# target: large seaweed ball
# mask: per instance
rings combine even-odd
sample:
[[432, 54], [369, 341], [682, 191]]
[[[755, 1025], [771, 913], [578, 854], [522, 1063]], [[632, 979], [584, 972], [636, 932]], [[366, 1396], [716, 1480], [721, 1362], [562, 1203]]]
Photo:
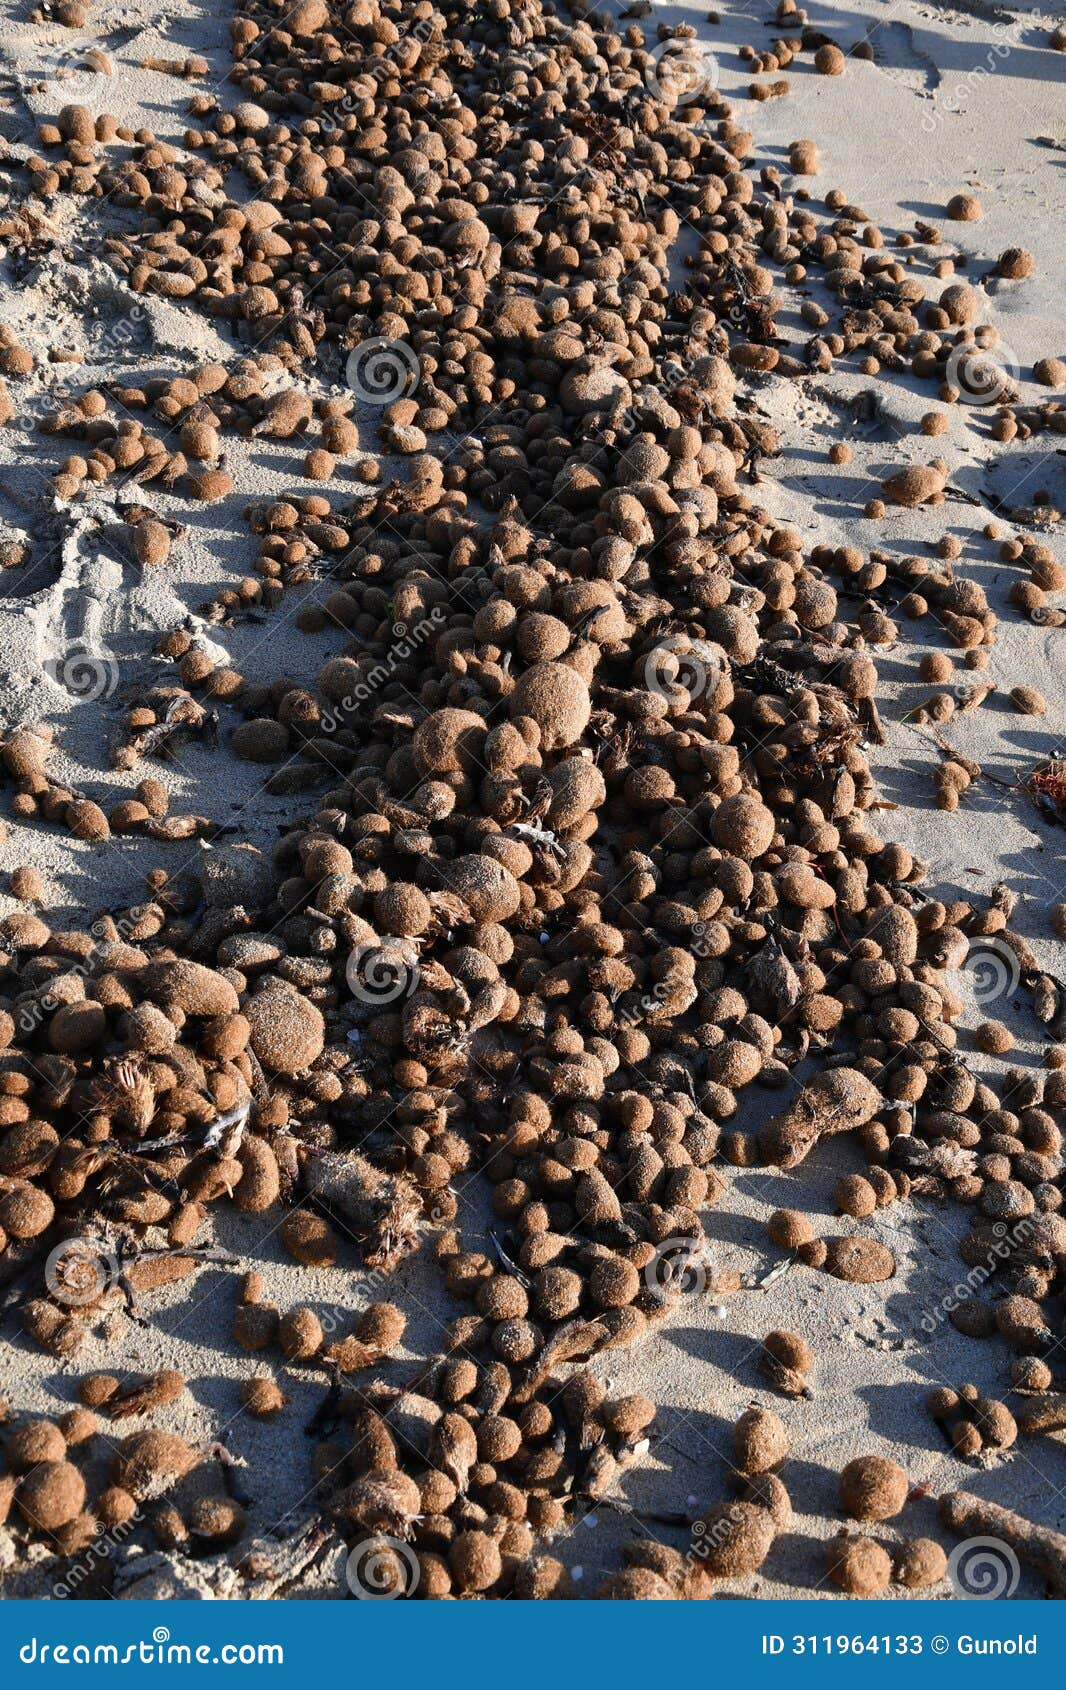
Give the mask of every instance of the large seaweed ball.
[[946, 1574], [948, 1562], [947, 1556], [939, 1543], [929, 1537], [903, 1541], [895, 1550], [893, 1557], [893, 1574], [896, 1581], [906, 1587], [913, 1589], [927, 1588], [940, 1582]]
[[396, 937], [417, 937], [427, 931], [433, 921], [433, 909], [426, 894], [415, 885], [396, 881], [378, 894], [374, 904], [374, 916], [379, 932]]
[[491, 857], [475, 853], [459, 857], [445, 868], [448, 887], [459, 896], [467, 906], [475, 922], [503, 922], [516, 914], [521, 902], [519, 883], [509, 869]]
[[10, 1434], [6, 1441], [5, 1452], [10, 1469], [15, 1473], [23, 1473], [41, 1462], [60, 1462], [66, 1458], [67, 1443], [62, 1432], [53, 1422], [43, 1419], [36, 1419], [27, 1422]]
[[372, 1303], [360, 1314], [355, 1329], [356, 1335], [360, 1341], [383, 1352], [393, 1349], [401, 1342], [406, 1326], [406, 1317], [394, 1304], [387, 1302]]
[[27, 1184], [8, 1191], [0, 1200], [0, 1226], [10, 1239], [29, 1240], [40, 1236], [49, 1226], [54, 1218], [55, 1210], [51, 1199], [45, 1192]]
[[418, 767], [426, 774], [468, 772], [477, 768], [481, 761], [487, 726], [484, 720], [472, 711], [456, 708], [443, 708], [432, 713], [415, 731], [412, 741], [412, 750]]
[[757, 1571], [769, 1553], [775, 1535], [773, 1521], [766, 1509], [743, 1501], [718, 1504], [707, 1511], [693, 1529], [700, 1542], [700, 1559], [705, 1570], [714, 1577], [740, 1577]]
[[241, 1389], [242, 1404], [253, 1418], [267, 1420], [281, 1412], [288, 1400], [285, 1394], [275, 1380], [264, 1374], [245, 1380]]
[[40, 1530], [53, 1531], [68, 1524], [82, 1511], [86, 1495], [85, 1482], [77, 1468], [65, 1460], [41, 1461], [21, 1478], [16, 1489], [16, 1504], [27, 1524]]
[[325, 1038], [325, 1024], [319, 1008], [287, 982], [276, 980], [269, 983], [244, 1002], [243, 1011], [251, 1028], [250, 1043], [255, 1055], [265, 1068], [276, 1073], [295, 1075], [309, 1067], [322, 1054]]
[[772, 1471], [781, 1465], [788, 1455], [789, 1445], [786, 1429], [778, 1415], [771, 1410], [753, 1407], [742, 1414], [733, 1428], [733, 1439], [737, 1465], [741, 1472], [749, 1475]]
[[125, 1438], [116, 1451], [112, 1466], [112, 1480], [140, 1501], [159, 1494], [188, 1473], [196, 1465], [197, 1455], [180, 1436], [157, 1429], [150, 1429]]
[[49, 1044], [52, 1050], [65, 1055], [79, 1055], [93, 1048], [105, 1034], [107, 1024], [106, 1013], [100, 1004], [88, 999], [62, 1006], [52, 1018], [48, 1031]]
[[871, 1539], [863, 1538], [855, 1539], [839, 1538], [831, 1541], [826, 1548], [826, 1561], [829, 1577], [846, 1594], [862, 1596], [874, 1595], [885, 1588], [891, 1580], [892, 1563], [886, 1550]]
[[284, 1354], [290, 1361], [302, 1361], [311, 1359], [321, 1348], [324, 1338], [323, 1328], [314, 1311], [306, 1307], [298, 1307], [283, 1314], [278, 1327], [278, 1342]]
[[597, 1307], [607, 1309], [624, 1307], [632, 1303], [640, 1290], [641, 1277], [634, 1265], [623, 1257], [611, 1255], [595, 1260], [588, 1277], [588, 1289], [590, 1297]]
[[587, 726], [591, 712], [591, 702], [588, 685], [576, 669], [560, 662], [545, 662], [534, 665], [520, 676], [509, 698], [511, 718], [528, 717], [539, 727], [541, 750], [556, 751], [576, 744]]
[[756, 859], [769, 849], [774, 837], [775, 826], [773, 814], [757, 797], [747, 793], [741, 793], [723, 801], [713, 813], [711, 828], [715, 843], [728, 854], [749, 862]]
[[276, 1202], [280, 1193], [280, 1171], [274, 1151], [266, 1139], [256, 1134], [248, 1134], [237, 1150], [237, 1161], [242, 1171], [233, 1192], [235, 1206], [245, 1213], [263, 1213]]
[[850, 1461], [840, 1474], [839, 1491], [842, 1506], [851, 1517], [860, 1520], [882, 1521], [893, 1517], [902, 1510], [908, 1497], [910, 1486], [907, 1474], [893, 1461], [878, 1456], [863, 1456]]
[[513, 1595], [519, 1600], [548, 1600], [569, 1598], [573, 1593], [569, 1570], [556, 1558], [544, 1555], [537, 1555], [524, 1562], [517, 1570]]
[[455, 1585], [463, 1592], [481, 1592], [489, 1589], [498, 1581], [502, 1572], [502, 1558], [496, 1541], [485, 1531], [470, 1530], [458, 1533], [448, 1550], [448, 1565]]
[[844, 1175], [838, 1180], [835, 1190], [835, 1201], [838, 1209], [842, 1214], [861, 1219], [873, 1214], [877, 1207], [877, 1199], [873, 1188], [867, 1180], [858, 1174]]
[[767, 1233], [772, 1242], [784, 1248], [794, 1249], [812, 1242], [815, 1237], [813, 1226], [807, 1217], [795, 1210], [781, 1209], [773, 1212], [767, 1224]]

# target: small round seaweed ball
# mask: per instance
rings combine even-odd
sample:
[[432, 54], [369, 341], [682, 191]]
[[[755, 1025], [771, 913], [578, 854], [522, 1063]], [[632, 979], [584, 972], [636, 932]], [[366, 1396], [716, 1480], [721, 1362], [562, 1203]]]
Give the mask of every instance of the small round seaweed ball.
[[851, 1517], [861, 1520], [886, 1520], [898, 1514], [906, 1502], [910, 1487], [907, 1475], [897, 1464], [885, 1458], [873, 1456], [862, 1456], [848, 1463], [841, 1474], [839, 1488], [842, 1505]]
[[41, 1462], [60, 1462], [65, 1459], [67, 1447], [66, 1440], [58, 1427], [50, 1421], [43, 1419], [35, 1419], [27, 1422], [10, 1434], [6, 1442], [5, 1451], [10, 1469], [15, 1473], [25, 1472]]
[[296, 1208], [287, 1216], [280, 1229], [281, 1242], [294, 1260], [308, 1266], [330, 1267], [336, 1259], [336, 1237], [327, 1220], [307, 1209]]
[[278, 1327], [278, 1341], [284, 1354], [292, 1361], [307, 1360], [314, 1356], [322, 1346], [324, 1336], [321, 1324], [314, 1312], [306, 1307], [298, 1307], [283, 1315]]
[[361, 1341], [382, 1351], [389, 1351], [401, 1342], [406, 1325], [406, 1316], [394, 1305], [387, 1302], [370, 1304], [361, 1314], [356, 1324], [356, 1335]]
[[755, 1474], [775, 1470], [786, 1458], [789, 1451], [788, 1436], [783, 1422], [772, 1410], [754, 1407], [744, 1412], [734, 1425], [733, 1438], [738, 1469], [745, 1474]]
[[894, 1555], [894, 1577], [897, 1582], [911, 1589], [925, 1588], [940, 1582], [947, 1570], [947, 1557], [941, 1546], [934, 1540], [927, 1538], [919, 1538], [905, 1541], [898, 1546]]
[[782, 1366], [804, 1374], [814, 1366], [814, 1353], [808, 1344], [797, 1334], [781, 1330], [773, 1330], [764, 1337], [763, 1346], [767, 1353]]
[[288, 1400], [276, 1381], [267, 1376], [255, 1376], [246, 1380], [242, 1386], [242, 1401], [249, 1414], [258, 1419], [269, 1419], [281, 1411]]
[[775, 1535], [773, 1520], [768, 1510], [751, 1503], [738, 1501], [718, 1505], [708, 1510], [697, 1524], [701, 1529], [696, 1533], [701, 1543], [700, 1558], [706, 1571], [714, 1577], [738, 1577], [757, 1571], [770, 1551]]
[[455, 1583], [462, 1591], [485, 1591], [496, 1583], [502, 1573], [502, 1559], [496, 1542], [487, 1532], [472, 1530], [459, 1533], [450, 1546], [448, 1553], [448, 1565]]
[[71, 1464], [62, 1460], [41, 1461], [20, 1479], [16, 1492], [17, 1505], [27, 1524], [45, 1531], [53, 1531], [67, 1524], [79, 1514], [85, 1502], [85, 1483], [79, 1471]]
[[876, 1195], [872, 1186], [865, 1178], [857, 1174], [842, 1176], [835, 1187], [835, 1201], [840, 1212], [855, 1218], [864, 1218], [874, 1213], [877, 1206]]
[[795, 1210], [779, 1209], [772, 1214], [767, 1225], [768, 1235], [772, 1242], [784, 1248], [796, 1248], [814, 1240], [814, 1230], [808, 1218]]
[[827, 1568], [829, 1576], [837, 1586], [847, 1594], [865, 1596], [873, 1595], [885, 1588], [890, 1581], [892, 1566], [888, 1553], [882, 1546], [868, 1538], [850, 1539], [840, 1538], [832, 1541], [827, 1547]]

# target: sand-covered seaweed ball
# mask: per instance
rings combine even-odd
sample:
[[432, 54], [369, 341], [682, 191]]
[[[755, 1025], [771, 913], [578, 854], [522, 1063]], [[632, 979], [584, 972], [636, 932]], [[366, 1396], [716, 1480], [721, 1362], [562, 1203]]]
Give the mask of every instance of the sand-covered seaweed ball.
[[325, 1034], [324, 1021], [320, 1010], [288, 982], [276, 979], [245, 1000], [243, 1010], [251, 1029], [250, 1042], [256, 1056], [266, 1069], [277, 1074], [295, 1075], [308, 1068], [322, 1052]]
[[723, 801], [715, 811], [712, 820], [712, 833], [716, 844], [729, 854], [749, 863], [769, 849], [774, 837], [775, 825], [772, 813], [758, 798], [745, 792]]
[[846, 1595], [873, 1596], [886, 1588], [892, 1577], [892, 1562], [886, 1549], [869, 1538], [839, 1538], [831, 1541], [826, 1548], [826, 1567], [830, 1578]]
[[243, 1406], [253, 1418], [266, 1420], [274, 1417], [284, 1409], [288, 1399], [276, 1380], [269, 1377], [260, 1375], [245, 1380], [241, 1389], [241, 1398]]
[[65, 1526], [77, 1516], [84, 1505], [86, 1494], [85, 1482], [80, 1472], [70, 1462], [61, 1459], [40, 1461], [19, 1479], [15, 1493], [16, 1504], [23, 1518], [30, 1527], [49, 1532]]
[[788, 1433], [780, 1417], [771, 1410], [756, 1407], [746, 1410], [736, 1422], [733, 1431], [733, 1440], [737, 1466], [742, 1473], [753, 1475], [773, 1471], [783, 1463], [789, 1452]]
[[591, 708], [588, 685], [576, 669], [560, 662], [543, 662], [534, 665], [520, 676], [509, 699], [512, 719], [527, 717], [538, 725], [541, 749], [551, 752], [564, 749], [577, 743], [588, 724]]
[[158, 1428], [136, 1433], [123, 1440], [115, 1454], [112, 1465], [113, 1482], [139, 1500], [156, 1496], [187, 1474], [196, 1464], [198, 1457], [182, 1437]]
[[874, 1456], [863, 1456], [850, 1461], [840, 1474], [839, 1491], [842, 1507], [853, 1519], [876, 1521], [892, 1518], [902, 1510], [909, 1494], [910, 1484], [905, 1471], [890, 1459]]
[[773, 1521], [768, 1511], [751, 1503], [740, 1501], [717, 1505], [706, 1512], [697, 1524], [701, 1529], [695, 1532], [701, 1543], [700, 1559], [705, 1570], [714, 1577], [729, 1578], [742, 1577], [756, 1571], [761, 1567], [773, 1544], [775, 1533]]
[[925, 1589], [938, 1583], [946, 1576], [948, 1561], [947, 1555], [939, 1543], [929, 1537], [904, 1540], [893, 1552], [893, 1577], [896, 1582], [909, 1589]]

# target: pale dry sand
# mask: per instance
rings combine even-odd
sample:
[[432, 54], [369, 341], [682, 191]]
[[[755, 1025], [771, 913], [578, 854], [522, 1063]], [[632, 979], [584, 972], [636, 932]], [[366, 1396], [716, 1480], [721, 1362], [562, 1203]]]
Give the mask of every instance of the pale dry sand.
[[[897, 1254], [898, 1275], [885, 1286], [852, 1287], [799, 1267], [717, 1311], [697, 1295], [683, 1301], [678, 1319], [631, 1352], [604, 1358], [614, 1391], [646, 1389], [660, 1406], [649, 1456], [625, 1475], [618, 1494], [645, 1515], [690, 1510], [726, 1495], [731, 1423], [750, 1401], [776, 1404], [755, 1373], [756, 1340], [773, 1325], [802, 1331], [818, 1353], [815, 1400], [785, 1406], [794, 1454], [786, 1475], [798, 1517], [757, 1578], [736, 1594], [827, 1596], [819, 1541], [837, 1529], [836, 1474], [857, 1453], [891, 1454], [933, 1492], [963, 1486], [1061, 1529], [1066, 1523], [1066, 1451], [1060, 1439], [1027, 1440], [991, 1471], [975, 1472], [950, 1456], [923, 1406], [931, 1385], [970, 1379], [993, 1396], [1006, 1390], [1006, 1351], [961, 1338], [940, 1314], [963, 1270], [956, 1249], [967, 1214], [922, 1200], [882, 1211], [867, 1226]], [[1026, 283], [989, 282], [984, 293], [1030, 398], [1033, 359], [1063, 352], [1060, 242], [1066, 193], [1065, 57], [1046, 48], [1054, 16], [970, 1], [959, 7], [864, 0], [849, 7], [810, 5], [809, 19], [847, 45], [869, 36], [876, 56], [835, 79], [816, 76], [808, 57], [789, 68], [790, 97], [760, 104], [741, 99], [750, 78], [736, 48], [773, 39], [769, 4], [725, 12], [720, 26], [704, 25], [704, 7], [656, 7], [646, 23], [692, 19], [716, 57], [721, 86], [755, 136], [757, 160], [786, 172], [789, 141], [816, 139], [823, 160], [811, 194], [839, 187], [890, 234], [922, 217], [938, 223], [975, 284], [1003, 247], [1026, 245], [1037, 265]], [[50, 364], [18, 389], [18, 419], [0, 433], [0, 533], [32, 533], [33, 559], [0, 584], [0, 725], [52, 721], [62, 743], [59, 772], [106, 802], [129, 782], [102, 772], [125, 686], [151, 670], [151, 636], [248, 571], [255, 549], [239, 513], [246, 502], [293, 486], [302, 454], [281, 443], [231, 443], [228, 462], [239, 492], [195, 516], [186, 543], [151, 577], [91, 542], [61, 569], [62, 532], [44, 479], [60, 454], [29, 425], [64, 381], [126, 380], [243, 350], [193, 311], [133, 296], [99, 256], [101, 230], [128, 215], [90, 201], [60, 202], [36, 261], [0, 264], [1, 315], [36, 353], [71, 345], [86, 353], [82, 368]], [[932, 443], [914, 432], [933, 395], [914, 381], [835, 374], [800, 383], [753, 376], [746, 391], [779, 427], [783, 450], [765, 469], [756, 497], [806, 541], [920, 550], [945, 531], [964, 541], [960, 571], [981, 581], [1002, 618], [988, 674], [1001, 693], [946, 731], [959, 747], [1006, 780], [1054, 750], [1065, 735], [1066, 631], [1033, 628], [1004, 602], [1011, 576], [980, 532], [991, 510], [959, 502], [870, 524], [860, 510], [889, 469], [943, 452], [954, 488], [1022, 506], [1041, 488], [1063, 505], [1063, 461], [1045, 440], [1003, 450], [991, 443], [981, 408], [956, 406], [949, 433]], [[199, 1443], [217, 1437], [243, 1459], [254, 1534], [286, 1538], [315, 1511], [304, 1422], [322, 1395], [322, 1375], [285, 1373], [293, 1405], [271, 1426], [241, 1413], [238, 1382], [252, 1370], [230, 1341], [234, 1274], [208, 1267], [150, 1308], [147, 1327], [124, 1323], [64, 1369], [7, 1326], [0, 1387], [20, 1410], [59, 1412], [86, 1370], [179, 1366], [190, 1379], [190, 1394], [167, 1421]], [[1065, 970], [1046, 912], [1066, 895], [1062, 840], [1020, 796], [983, 781], [951, 816], [932, 808], [933, 745], [898, 719], [931, 690], [917, 681], [915, 647], [878, 653], [888, 743], [871, 760], [887, 801], [882, 830], [931, 864], [930, 885], [970, 896], [1003, 879], [1022, 895], [1015, 921], [1051, 971]], [[27, 24], [21, 0], [0, 4], [0, 131], [14, 148], [34, 146], [33, 124], [72, 98], [179, 142], [189, 85], [135, 67], [149, 53], [203, 53], [226, 100], [227, 17], [179, 0], [163, 21], [146, 1], [98, 4], [84, 33]], [[0, 914], [11, 907], [5, 877], [19, 862], [34, 861], [47, 877], [49, 908], [77, 920], [135, 898], [153, 861], [176, 869], [193, 848], [119, 840], [94, 851], [55, 831], [12, 829], [0, 855]], [[862, 1165], [856, 1147], [834, 1139], [794, 1174], [734, 1171], [726, 1202], [706, 1219], [716, 1261], [760, 1280], [778, 1259], [763, 1226], [772, 1208], [794, 1203], [835, 1231], [831, 1190], [839, 1174]], [[379, 1295], [349, 1263], [317, 1273], [294, 1267], [276, 1244], [279, 1219], [217, 1211], [216, 1240], [261, 1267], [280, 1307], [306, 1301], [343, 1315]], [[194, 746], [165, 775], [181, 807], [239, 823], [241, 834], [268, 848], [292, 802], [265, 797], [255, 767]], [[297, 596], [266, 620], [216, 634], [238, 668], [313, 679], [332, 641], [296, 631]], [[685, 1549], [686, 1530], [600, 1507], [555, 1548], [593, 1586], [627, 1534], [640, 1529]], [[410, 1315], [405, 1354], [430, 1353], [452, 1313], [429, 1265], [410, 1263], [389, 1289]], [[91, 704], [76, 701], [49, 677], [82, 645], [118, 661], [115, 692]], [[995, 1013], [1018, 1039], [1010, 1063], [1038, 1064], [1042, 1042], [1022, 991], [995, 1002], [967, 1003], [966, 1026]], [[153, 1595], [157, 1560], [116, 1546], [120, 1588]], [[95, 39], [113, 55], [115, 76], [71, 75], [64, 54]], [[57, 1570], [44, 1563], [5, 1577], [6, 1595], [51, 1594]], [[1045, 719], [1017, 717], [1001, 695], [1023, 679], [1050, 700]], [[342, 1561], [335, 1556], [289, 1594], [343, 1596]], [[462, 1190], [462, 1222], [472, 1241], [484, 1236], [486, 1195], [476, 1177]], [[945, 224], [942, 207], [960, 189], [978, 193], [986, 214], [977, 224]], [[230, 1594], [226, 1575], [184, 1569], [184, 1594]], [[908, 1533], [937, 1532], [931, 1501], [907, 1507]], [[854, 449], [846, 469], [827, 465], [827, 447], [843, 437]], [[750, 1126], [774, 1101], [761, 1091], [739, 1118]], [[341, 381], [338, 354], [323, 354], [320, 383]], [[188, 521], [188, 507], [153, 491], [159, 510]], [[875, 393], [874, 421], [858, 422], [857, 398]], [[1024, 1575], [1017, 1596], [1041, 1594]]]

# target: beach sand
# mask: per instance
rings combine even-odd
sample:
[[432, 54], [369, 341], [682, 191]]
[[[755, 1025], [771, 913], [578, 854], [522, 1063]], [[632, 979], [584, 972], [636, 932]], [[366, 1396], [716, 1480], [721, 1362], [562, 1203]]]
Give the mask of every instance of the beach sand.
[[[896, 1254], [897, 1276], [883, 1285], [851, 1286], [796, 1265], [760, 1286], [782, 1255], [765, 1237], [769, 1212], [794, 1203], [830, 1232], [854, 1229], [833, 1217], [833, 1183], [863, 1161], [846, 1136], [827, 1143], [796, 1172], [735, 1170], [725, 1202], [705, 1217], [714, 1262], [754, 1283], [720, 1304], [694, 1294], [639, 1346], [596, 1363], [614, 1392], [645, 1391], [659, 1406], [650, 1447], [612, 1493], [637, 1515], [601, 1504], [552, 1547], [590, 1591], [633, 1531], [689, 1548], [689, 1531], [659, 1517], [694, 1512], [727, 1494], [732, 1422], [751, 1401], [781, 1408], [755, 1369], [759, 1337], [772, 1327], [801, 1331], [817, 1353], [812, 1399], [787, 1405], [795, 1521], [739, 1595], [832, 1597], [819, 1544], [840, 1526], [836, 1474], [856, 1454], [891, 1455], [931, 1497], [907, 1508], [906, 1533], [940, 1536], [932, 1496], [962, 1487], [1066, 1530], [1066, 1450], [1060, 1438], [1026, 1439], [984, 1471], [953, 1458], [923, 1404], [933, 1385], [971, 1380], [990, 1396], [1006, 1394], [1004, 1346], [962, 1338], [945, 1316], [964, 1269], [957, 1251], [967, 1212], [921, 1199], [881, 1210], [866, 1226]], [[936, 634], [877, 653], [887, 743], [870, 754], [885, 811], [876, 824], [930, 865], [929, 891], [985, 896], [1002, 879], [1021, 896], [1014, 922], [1049, 971], [1066, 972], [1047, 912], [1066, 897], [1062, 837], [1010, 783], [1066, 738], [1066, 630], [1034, 626], [1005, 601], [1012, 576], [981, 529], [995, 518], [987, 495], [1026, 508], [1041, 490], [1062, 505], [1064, 467], [1051, 435], [1003, 448], [991, 439], [982, 406], [946, 406], [950, 429], [934, 443], [916, 432], [931, 390], [910, 378], [834, 373], [797, 382], [752, 374], [743, 392], [779, 429], [781, 453], [762, 464], [755, 497], [805, 542], [923, 551], [942, 533], [961, 539], [960, 573], [980, 582], [1001, 619], [986, 678], [998, 689], [981, 709], [946, 725], [946, 737], [1003, 782], [979, 781], [950, 815], [933, 808], [934, 743], [903, 717], [933, 690], [917, 678], [917, 656]], [[0, 537], [30, 537], [29, 561], [0, 580], [0, 727], [48, 721], [58, 732], [57, 773], [106, 804], [128, 792], [128, 778], [105, 771], [125, 688], [153, 672], [152, 637], [249, 572], [256, 552], [241, 509], [292, 486], [304, 449], [282, 442], [226, 442], [235, 493], [200, 510], [166, 568], [144, 573], [111, 547], [73, 546], [46, 479], [61, 452], [32, 426], [62, 386], [177, 372], [199, 360], [240, 356], [241, 345], [196, 311], [131, 292], [102, 257], [101, 239], [131, 214], [85, 198], [50, 203], [35, 255], [0, 264], [0, 315], [42, 362], [18, 391], [17, 418], [0, 433]], [[741, 45], [770, 45], [769, 7], [727, 11], [711, 26], [702, 7], [655, 6], [645, 24], [692, 21], [715, 60], [718, 84], [753, 135], [756, 161], [788, 176], [788, 142], [815, 139], [821, 174], [802, 183], [817, 198], [837, 186], [890, 236], [925, 219], [941, 227], [945, 252], [967, 254], [974, 282], [1006, 246], [1026, 246], [1036, 261], [1030, 280], [983, 282], [984, 305], [1030, 398], [1033, 360], [1063, 352], [1060, 255], [1066, 193], [1062, 55], [1046, 48], [1054, 16], [1010, 7], [859, 0], [847, 9], [811, 4], [808, 19], [847, 47], [867, 37], [875, 55], [835, 78], [816, 75], [808, 55], [790, 67], [787, 98], [753, 102]], [[122, 1318], [65, 1366], [42, 1354], [9, 1316], [0, 1375], [13, 1410], [55, 1414], [71, 1403], [77, 1377], [88, 1371], [179, 1367], [190, 1392], [160, 1420], [198, 1444], [219, 1438], [242, 1461], [252, 1538], [292, 1540], [316, 1512], [304, 1424], [324, 1393], [322, 1372], [281, 1369], [291, 1406], [275, 1423], [255, 1423], [240, 1408], [239, 1383], [252, 1369], [230, 1338], [236, 1273], [212, 1266], [146, 1303], [144, 1326]], [[230, 100], [227, 16], [186, 0], [167, 9], [101, 0], [84, 32], [27, 23], [25, 6], [2, 0], [0, 131], [14, 154], [35, 150], [34, 125], [72, 98], [180, 144], [190, 85], [137, 66], [152, 54], [203, 53], [211, 70], [197, 85]], [[0, 852], [0, 914], [21, 907], [7, 895], [7, 875], [25, 861], [42, 870], [49, 914], [74, 923], [136, 899], [154, 862], [175, 870], [202, 846], [117, 838], [96, 849], [48, 828], [11, 826]], [[301, 802], [264, 794], [261, 771], [223, 746], [186, 748], [162, 773], [179, 806], [229, 824], [266, 850]], [[270, 1300], [347, 1313], [380, 1295], [348, 1258], [329, 1271], [297, 1268], [278, 1246], [279, 1209], [261, 1217], [215, 1208], [211, 1236], [263, 1271]], [[335, 640], [296, 629], [301, 603], [326, 596], [328, 580], [289, 596], [268, 618], [209, 633], [241, 671], [313, 680]], [[953, 983], [966, 1002], [963, 1029], [992, 1016], [1009, 1024], [1017, 1046], [998, 1063], [959, 1034], [966, 1063], [984, 1073], [1039, 1066], [1045, 1039], [1017, 982], [962, 970]], [[132, 1542], [112, 1548], [116, 1594], [244, 1595], [226, 1564], [163, 1557]], [[888, 472], [938, 452], [948, 459], [950, 485], [970, 498], [869, 522], [861, 511]], [[430, 1354], [454, 1314], [429, 1263], [405, 1262], [387, 1291], [410, 1317], [400, 1360]], [[0, 1531], [2, 1594], [49, 1596], [63, 1568], [36, 1548], [16, 1562]], [[337, 1546], [285, 1592], [329, 1599], [347, 1595]], [[480, 1248], [489, 1215], [487, 1190], [474, 1175], [459, 1190], [463, 1234]], [[71, 68], [77, 40], [103, 44], [115, 64], [110, 78]], [[79, 700], [74, 659], [105, 654], [103, 694]], [[974, 224], [945, 223], [944, 206], [960, 190], [979, 195], [985, 216]], [[1045, 694], [1046, 717], [1017, 716], [1005, 695], [1021, 681]], [[314, 391], [342, 390], [341, 356], [332, 348], [320, 358]], [[774, 1098], [746, 1093], [737, 1125], [756, 1125]], [[145, 489], [158, 512], [188, 523], [183, 500]], [[853, 448], [850, 464], [831, 466], [826, 452], [839, 439]], [[802, 326], [792, 300], [778, 322], [798, 339]], [[46, 362], [56, 347], [81, 351], [81, 365]], [[1026, 1572], [1015, 1594], [1042, 1593]]]

